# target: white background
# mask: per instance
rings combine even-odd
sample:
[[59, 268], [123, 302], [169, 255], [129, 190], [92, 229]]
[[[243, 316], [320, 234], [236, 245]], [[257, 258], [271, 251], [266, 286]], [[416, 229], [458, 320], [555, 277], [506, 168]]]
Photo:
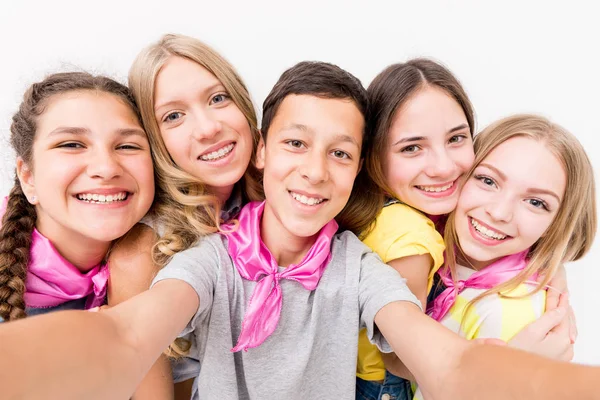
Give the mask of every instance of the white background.
[[[333, 62], [352, 72], [367, 85], [378, 72], [388, 65], [417, 56], [432, 57], [446, 64], [462, 81], [475, 106], [479, 129], [501, 116], [517, 112], [536, 112], [546, 115], [571, 130], [585, 146], [598, 174], [600, 171], [600, 148], [598, 144], [600, 101], [600, 27], [595, 10], [588, 3], [533, 1], [470, 2], [420, 1], [366, 2], [311, 0], [290, 3], [282, 1], [151, 1], [106, 1], [2, 1], [0, 12], [0, 196], [9, 192], [15, 159], [7, 147], [11, 114], [16, 110], [26, 86], [48, 73], [75, 69], [108, 74], [125, 83], [129, 66], [139, 50], [168, 31], [197, 37], [214, 47], [234, 64], [249, 87], [259, 111], [263, 100], [281, 72], [298, 61], [309, 59]], [[576, 346], [576, 361], [600, 365], [600, 327], [597, 290], [600, 285], [600, 242], [597, 238], [591, 252], [584, 260], [567, 266], [573, 306], [577, 315], [580, 334]]]

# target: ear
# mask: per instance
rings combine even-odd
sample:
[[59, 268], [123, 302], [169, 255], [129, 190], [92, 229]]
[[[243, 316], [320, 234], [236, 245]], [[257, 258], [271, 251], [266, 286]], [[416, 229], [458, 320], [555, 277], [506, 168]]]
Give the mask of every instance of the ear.
[[363, 166], [364, 162], [364, 158], [361, 158], [359, 162], [359, 164], [356, 175], [357, 175], [357, 177], [360, 172]]
[[25, 162], [21, 157], [17, 157], [16, 166], [16, 172], [23, 192], [27, 198], [30, 203], [35, 205], [37, 202], [33, 173], [29, 166]]
[[265, 142], [262, 136], [262, 134], [257, 147], [256, 160], [256, 167], [261, 170], [264, 169], [265, 163]]

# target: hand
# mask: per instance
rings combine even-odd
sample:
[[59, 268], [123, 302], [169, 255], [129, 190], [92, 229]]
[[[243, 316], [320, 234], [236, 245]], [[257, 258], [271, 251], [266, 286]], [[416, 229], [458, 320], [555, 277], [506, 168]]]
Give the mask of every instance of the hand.
[[[562, 264], [557, 270], [555, 274], [548, 283], [548, 287], [546, 299], [546, 307], [545, 305], [546, 312], [554, 310], [558, 307], [562, 295], [569, 295], [566, 270]], [[569, 333], [572, 344], [574, 344], [578, 335], [575, 315], [572, 308], [569, 305]], [[539, 280], [543, 279], [543, 276], [539, 276]]]
[[560, 296], [557, 308], [547, 312], [538, 319], [530, 324], [526, 327], [508, 342], [509, 346], [555, 359], [565, 361], [571, 361], [573, 357], [573, 343], [570, 336], [570, 307], [568, 304], [568, 295], [565, 294]]

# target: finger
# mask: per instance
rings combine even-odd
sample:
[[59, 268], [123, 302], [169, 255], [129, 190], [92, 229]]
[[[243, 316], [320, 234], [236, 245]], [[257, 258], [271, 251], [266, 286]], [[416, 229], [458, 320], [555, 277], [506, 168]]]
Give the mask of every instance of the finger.
[[570, 324], [570, 335], [571, 343], [574, 344], [578, 336], [578, 334], [576, 316], [572, 307], [570, 306], [569, 305], [569, 310], [568, 312]]
[[566, 319], [567, 311], [565, 307], [560, 307], [553, 310], [546, 312], [538, 319], [529, 324], [525, 329], [529, 331], [534, 335], [539, 338], [545, 337], [548, 333], [556, 328], [560, 327], [560, 324]]
[[550, 288], [550, 289], [546, 291], [546, 311], [550, 311], [555, 309], [560, 306], [561, 294], [561, 292], [552, 288]]

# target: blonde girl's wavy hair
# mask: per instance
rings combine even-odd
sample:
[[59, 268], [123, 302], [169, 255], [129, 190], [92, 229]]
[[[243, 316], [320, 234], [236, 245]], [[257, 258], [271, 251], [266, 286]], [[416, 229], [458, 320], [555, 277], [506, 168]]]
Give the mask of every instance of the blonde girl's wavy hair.
[[257, 116], [248, 91], [240, 77], [231, 65], [213, 49], [196, 39], [182, 35], [166, 34], [160, 40], [141, 51], [134, 61], [129, 73], [129, 84], [140, 110], [144, 127], [148, 135], [155, 164], [157, 180], [156, 197], [154, 212], [157, 222], [164, 232], [153, 248], [153, 258], [158, 265], [165, 265], [172, 255], [191, 246], [206, 234], [217, 232], [220, 228], [220, 212], [221, 206], [216, 196], [208, 190], [201, 180], [178, 167], [169, 154], [162, 138], [154, 110], [155, 82], [160, 71], [171, 57], [180, 57], [195, 62], [213, 74], [223, 85], [233, 101], [247, 119], [253, 138], [253, 152], [250, 163], [240, 182], [244, 201], [263, 199], [261, 176], [255, 165], [255, 155], [260, 136], [257, 126]]
[[[581, 143], [567, 130], [543, 117], [535, 115], [514, 115], [495, 122], [475, 137], [474, 146], [476, 157], [474, 164], [467, 176], [471, 176], [475, 168], [499, 145], [514, 137], [525, 137], [536, 141], [545, 146], [559, 159], [566, 174], [566, 186], [564, 196], [554, 219], [542, 237], [531, 247], [528, 255], [529, 261], [527, 266], [522, 272], [512, 279], [485, 292], [477, 297], [470, 303], [469, 307], [486, 296], [496, 294], [504, 297], [518, 286], [528, 280], [537, 273], [542, 277], [535, 290], [530, 295], [545, 287], [560, 265], [566, 262], [578, 260], [585, 255], [593, 244], [597, 225], [595, 186], [592, 166]], [[460, 250], [454, 222], [454, 213], [451, 213], [445, 228], [446, 254], [446, 268], [450, 268], [453, 277], [455, 277], [456, 261], [455, 249]]]

